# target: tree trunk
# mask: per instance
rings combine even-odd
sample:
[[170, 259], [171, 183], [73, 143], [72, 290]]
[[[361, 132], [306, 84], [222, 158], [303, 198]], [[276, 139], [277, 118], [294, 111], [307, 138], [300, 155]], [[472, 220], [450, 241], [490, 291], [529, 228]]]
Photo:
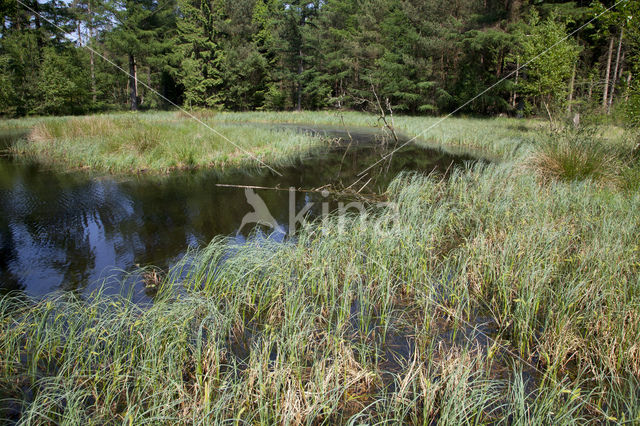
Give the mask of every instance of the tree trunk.
[[[39, 54], [42, 49], [44, 44], [42, 32], [40, 31], [41, 25], [39, 4], [37, 0], [33, 2], [34, 17], [34, 21], [36, 32], [36, 42]], [[18, 24], [18, 31], [20, 31], [20, 27]], [[20, 21], [18, 17], [18, 23]]]
[[609, 45], [607, 61], [605, 77], [603, 96], [602, 105], [603, 111], [608, 113], [607, 105], [608, 97], [608, 93], [610, 80], [610, 76], [612, 56], [614, 40], [611, 36]]
[[[90, 68], [91, 86], [92, 100], [95, 105], [97, 99], [97, 95], [95, 74], [94, 51], [93, 47], [90, 47]], [[93, 16], [92, 14], [91, 1], [88, 2], [89, 28], [89, 43], [94, 39]]]
[[301, 111], [302, 90], [302, 86], [301, 77], [303, 70], [303, 66], [302, 49], [300, 49], [299, 52], [298, 74], [297, 91], [297, 105], [296, 107], [297, 111]]
[[625, 59], [626, 53], [624, 50], [620, 59], [620, 68], [618, 73], [617, 80], [621, 80], [623, 77], [624, 73]]
[[522, 3], [522, 0], [509, 0], [507, 10], [508, 8], [508, 18], [509, 22], [513, 22], [517, 21], [520, 15], [520, 11]]
[[129, 54], [129, 83], [130, 93], [131, 111], [138, 111], [137, 88], [136, 63], [133, 54]]
[[517, 95], [517, 88], [519, 76], [519, 58], [518, 58], [516, 63], [515, 80], [515, 85], [512, 100], [512, 106], [515, 110], [516, 107]]
[[90, 51], [90, 66], [91, 82], [91, 86], [92, 100], [95, 105], [97, 98], [96, 82], [95, 75], [94, 53], [92, 48]]
[[571, 114], [572, 110], [572, 106], [574, 90], [575, 81], [576, 69], [576, 63], [574, 63], [574, 65], [572, 75], [570, 82], [569, 92], [568, 99], [568, 103], [567, 110], [568, 114]]
[[543, 97], [542, 102], [547, 112], [550, 123], [550, 127], [553, 131], [553, 127], [554, 125], [552, 115], [548, 106], [548, 104], [544, 98]]
[[610, 110], [612, 105], [613, 97], [615, 90], [617, 79], [620, 62], [622, 44], [623, 36], [623, 28], [621, 28], [615, 64], [614, 69], [612, 84], [610, 88], [610, 92], [608, 102], [608, 110]]
[[39, 30], [41, 26], [39, 9], [39, 5], [38, 0], [34, 0], [33, 4], [34, 16], [34, 22], [36, 30]]
[[630, 93], [632, 74], [630, 70], [628, 73], [627, 81], [627, 85], [625, 95], [625, 101], [626, 103], [629, 99], [629, 91]]

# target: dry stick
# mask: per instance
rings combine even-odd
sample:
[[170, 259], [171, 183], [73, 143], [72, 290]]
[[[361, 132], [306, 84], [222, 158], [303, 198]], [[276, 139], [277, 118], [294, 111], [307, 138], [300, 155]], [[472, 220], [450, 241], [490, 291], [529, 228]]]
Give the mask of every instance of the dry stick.
[[347, 190], [351, 188], [357, 183], [363, 179], [368, 175], [365, 174], [359, 177], [359, 178], [346, 188]]
[[357, 192], [357, 194], [361, 194], [359, 193], [370, 183], [373, 178], [370, 178]]
[[[399, 142], [397, 135], [395, 131], [393, 117], [393, 112], [388, 98], [385, 99], [386, 106], [389, 110], [391, 119], [391, 125], [387, 120], [385, 111], [381, 103], [374, 86], [371, 81], [371, 89], [374, 96], [376, 100], [376, 103], [380, 111], [380, 115], [378, 121], [382, 120], [386, 129], [389, 130], [395, 141], [394, 145], [394, 149], [396, 148]], [[392, 159], [391, 155], [387, 164], [386, 172], [388, 173]], [[386, 145], [385, 141], [383, 141], [383, 145]]]
[[567, 110], [568, 113], [571, 114], [572, 110], [573, 99], [575, 82], [576, 73], [577, 61], [575, 61], [573, 67], [572, 76], [570, 82]]
[[393, 155], [397, 150], [402, 148], [415, 140], [423, 134], [438, 125], [458, 112], [475, 100], [506, 80], [538, 58], [543, 55], [581, 30], [604, 14], [607, 13], [619, 4], [624, 2], [628, 2], [630, 0], [618, 0], [615, 4], [608, 8], [591, 19], [554, 44], [537, 55], [524, 63], [498, 81], [482, 91], [443, 117], [436, 121], [436, 122], [405, 142], [398, 148], [385, 156], [361, 172], [359, 173], [361, 174], [365, 173], [389, 156]]
[[[388, 98], [385, 98], [385, 100], [386, 106], [389, 111], [389, 113], [391, 120], [391, 128], [392, 134], [395, 140], [394, 149], [397, 148], [397, 147], [399, 140], [395, 132], [395, 124], [393, 116], [393, 112], [392, 107]], [[388, 173], [392, 161], [391, 157], [389, 161], [387, 164], [387, 168], [386, 172]]]
[[[139, 83], [157, 95], [161, 98], [187, 115], [226, 141], [258, 162], [262, 165], [276, 174], [282, 177], [282, 174], [259, 159], [254, 155], [232, 141], [227, 137], [192, 114], [145, 83], [141, 81]], [[36, 15], [52, 25], [62, 32], [65, 39], [69, 40], [67, 32], [54, 22], [42, 15], [20, 0], [16, 0], [17, 2]], [[87, 45], [81, 47], [83, 47], [92, 52], [130, 77], [135, 79], [135, 82], [138, 83], [137, 77], [128, 72], [105, 56], [95, 50]]]
[[548, 115], [550, 123], [550, 128], [553, 130], [554, 125], [551, 113], [548, 106], [547, 102], [544, 100], [542, 100], [543, 105], [544, 105]]
[[382, 106], [378, 96], [375, 90], [373, 83], [371, 83], [371, 88], [376, 100], [377, 105], [380, 110], [381, 114], [378, 120], [382, 120], [385, 126], [391, 133], [397, 145], [398, 139], [393, 126], [393, 122], [392, 111], [390, 107], [388, 99], [386, 99], [386, 103], [390, 110], [391, 111], [392, 123], [391, 125], [387, 122], [384, 108]]
[[[349, 187], [341, 191], [331, 191], [326, 188], [331, 188], [330, 184], [325, 185], [317, 188], [307, 189], [293, 188], [294, 191], [304, 193], [323, 193], [327, 195], [346, 196], [357, 196], [366, 199], [384, 198], [382, 194], [372, 193], [361, 193], [362, 189], [372, 180], [371, 179], [358, 191], [349, 191], [349, 190], [353, 184]], [[284, 191], [288, 192], [292, 190], [291, 188], [282, 188], [278, 186], [270, 187], [251, 185], [229, 184], [217, 183], [216, 187], [236, 188]]]
[[342, 111], [341, 110], [339, 114], [343, 128], [345, 129], [350, 140], [350, 141], [344, 153], [340, 163], [340, 167], [338, 171], [338, 176], [339, 176], [342, 170], [342, 166], [346, 157], [347, 154], [350, 148], [353, 143], [353, 138], [349, 130], [344, 121], [344, 117], [342, 113]]

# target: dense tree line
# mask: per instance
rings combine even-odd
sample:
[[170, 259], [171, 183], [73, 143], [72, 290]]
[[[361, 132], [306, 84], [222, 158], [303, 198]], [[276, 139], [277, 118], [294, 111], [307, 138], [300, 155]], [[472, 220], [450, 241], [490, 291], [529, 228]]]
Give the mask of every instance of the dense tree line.
[[538, 2], [522, 0], [78, 0], [1, 0], [3, 20], [0, 37], [0, 115], [15, 116], [30, 114], [75, 114], [114, 109], [163, 108], [175, 103], [190, 108], [206, 107], [233, 110], [342, 108], [376, 110], [380, 108], [411, 114], [439, 114], [458, 110], [476, 114], [540, 114], [592, 110], [608, 112], [637, 101], [637, 71], [640, 66], [639, 1], [626, 0], [586, 25], [615, 2]]

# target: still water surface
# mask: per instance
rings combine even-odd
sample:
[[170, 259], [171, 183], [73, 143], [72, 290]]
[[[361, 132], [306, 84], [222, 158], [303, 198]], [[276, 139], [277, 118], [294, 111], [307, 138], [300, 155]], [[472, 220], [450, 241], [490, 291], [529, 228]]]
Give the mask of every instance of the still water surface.
[[[241, 243], [247, 238], [287, 238], [262, 226], [262, 235], [250, 224], [238, 232], [243, 216], [254, 210], [247, 202], [244, 189], [217, 185], [229, 184], [287, 188], [317, 188], [328, 184], [348, 186], [357, 179], [358, 173], [381, 158], [385, 152], [378, 142], [379, 134], [371, 132], [351, 132], [352, 144], [345, 131], [324, 128], [315, 130], [333, 138], [342, 138], [343, 142], [311, 154], [297, 165], [279, 169], [283, 177], [266, 171], [252, 173], [234, 172], [223, 176], [208, 170], [177, 172], [167, 176], [97, 177], [81, 172], [59, 172], [7, 157], [0, 158], [0, 293], [16, 289], [32, 296], [41, 296], [56, 290], [91, 291], [107, 278], [115, 282], [125, 273], [145, 264], [168, 268], [180, 259], [189, 247], [206, 245], [215, 235], [229, 235]], [[445, 171], [472, 158], [445, 154], [411, 144], [394, 154], [391, 160], [379, 164], [369, 175], [375, 177], [362, 192], [382, 192], [400, 171]], [[289, 221], [289, 191], [255, 190], [285, 232]], [[328, 200], [319, 193], [296, 192], [296, 213], [310, 202], [316, 203], [309, 213], [310, 220], [321, 213], [320, 203]], [[6, 146], [24, 133], [4, 133], [0, 143]], [[333, 208], [340, 200], [329, 197]]]

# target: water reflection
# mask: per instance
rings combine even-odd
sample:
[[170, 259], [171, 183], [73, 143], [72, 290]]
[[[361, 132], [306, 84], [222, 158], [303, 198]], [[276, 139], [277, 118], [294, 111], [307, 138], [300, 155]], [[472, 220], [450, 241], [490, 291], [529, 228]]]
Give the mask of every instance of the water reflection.
[[[234, 235], [242, 243], [253, 229], [251, 225], [244, 226], [241, 232], [237, 231], [245, 214], [252, 211], [243, 188], [221, 187], [217, 183], [287, 188], [317, 188], [328, 183], [349, 184], [356, 180], [358, 172], [381, 157], [383, 152], [369, 144], [376, 137], [371, 134], [355, 134], [357, 146], [336, 147], [314, 155], [297, 166], [281, 169], [282, 177], [266, 172], [251, 176], [240, 172], [221, 177], [209, 171], [184, 172], [162, 177], [146, 176], [122, 179], [112, 177], [92, 178], [82, 173], [57, 173], [32, 164], [25, 164], [5, 158], [0, 161], [0, 203], [3, 212], [0, 218], [0, 291], [21, 290], [36, 297], [57, 290], [87, 291], [96, 287], [101, 279], [112, 276], [114, 280], [124, 272], [134, 270], [137, 265], [155, 265], [166, 269], [183, 256], [189, 246], [204, 245], [217, 235]], [[439, 152], [426, 150], [410, 145], [394, 155], [390, 163], [381, 164], [372, 174], [378, 177], [370, 182], [366, 192], [382, 191], [400, 170], [445, 170], [453, 163], [459, 163], [467, 158], [451, 157]], [[263, 200], [278, 224], [287, 232], [289, 221], [289, 191], [258, 190], [254, 191]], [[309, 212], [310, 217], [320, 215], [320, 203], [328, 200], [318, 193], [296, 193], [295, 211], [299, 212], [308, 202], [316, 202]], [[286, 236], [281, 232], [271, 232], [270, 238], [281, 240]], [[333, 208], [338, 200], [332, 199]]]

